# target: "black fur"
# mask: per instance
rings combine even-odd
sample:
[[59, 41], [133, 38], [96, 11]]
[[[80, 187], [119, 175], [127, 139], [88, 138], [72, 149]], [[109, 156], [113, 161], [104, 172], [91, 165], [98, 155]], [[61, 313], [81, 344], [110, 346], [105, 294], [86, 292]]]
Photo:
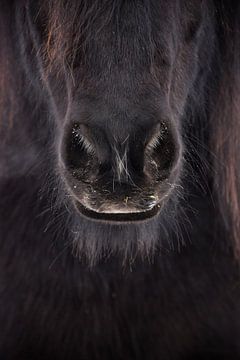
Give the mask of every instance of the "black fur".
[[[1, 115], [0, 126], [0, 229], [1, 239], [0, 264], [0, 360], [77, 359], [240, 359], [239, 296], [238, 233], [238, 136], [240, 132], [236, 114], [239, 83], [239, 52], [240, 6], [237, 1], [196, 1], [191, 0], [127, 1], [5, 1], [0, 3], [0, 111]], [[109, 138], [125, 139], [126, 131], [136, 139], [128, 144], [133, 154], [140, 138], [138, 127], [147, 131], [151, 116], [163, 116], [174, 133], [173, 141], [181, 147], [173, 187], [157, 216], [145, 221], [113, 224], [106, 221], [94, 221], [83, 216], [76, 208], [66, 173], [62, 166], [68, 129], [85, 116], [82, 109], [94, 112], [85, 122], [95, 128], [99, 125], [108, 140], [110, 152], [115, 147]], [[98, 132], [96, 138], [100, 153], [104, 150], [105, 142]], [[94, 183], [102, 203], [104, 197], [99, 178]], [[105, 178], [106, 183], [112, 181], [113, 163]], [[134, 206], [145, 193], [143, 189], [136, 195]], [[170, 81], [173, 77], [167, 107], [166, 95]], [[111, 124], [109, 113], [119, 115]], [[82, 185], [82, 195], [90, 190]]]

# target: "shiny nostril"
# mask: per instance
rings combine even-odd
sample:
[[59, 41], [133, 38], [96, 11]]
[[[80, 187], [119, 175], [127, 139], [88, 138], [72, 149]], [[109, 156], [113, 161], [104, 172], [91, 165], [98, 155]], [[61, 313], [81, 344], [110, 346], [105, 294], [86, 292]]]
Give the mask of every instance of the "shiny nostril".
[[147, 143], [145, 148], [144, 167], [144, 172], [159, 181], [166, 179], [170, 173], [177, 156], [177, 149], [176, 140], [174, 137], [172, 129], [168, 126], [166, 122], [162, 122], [162, 123], [157, 125], [157, 126], [152, 133]]
[[66, 132], [62, 149], [62, 157], [67, 171], [71, 176], [77, 180], [85, 182], [90, 182], [95, 181], [110, 169], [109, 154], [109, 147], [104, 134], [98, 127], [91, 128], [84, 124], [74, 123]]
[[84, 125], [78, 124], [74, 124], [68, 133], [65, 140], [65, 160], [67, 168], [72, 169], [79, 169], [83, 167], [91, 160], [96, 157], [96, 150], [93, 143], [91, 141], [89, 136], [87, 136], [86, 131]]

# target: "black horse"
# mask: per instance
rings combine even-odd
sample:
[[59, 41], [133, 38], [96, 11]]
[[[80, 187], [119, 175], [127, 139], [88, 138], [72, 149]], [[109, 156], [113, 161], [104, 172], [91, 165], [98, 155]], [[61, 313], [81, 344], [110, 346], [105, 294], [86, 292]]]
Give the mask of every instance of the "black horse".
[[240, 134], [240, 4], [238, 0], [21, 0], [2, 0], [0, 4], [0, 232], [0, 360], [61, 359], [97, 360], [110, 359], [132, 360], [209, 359], [240, 359], [240, 281], [238, 260], [240, 256], [239, 148]]

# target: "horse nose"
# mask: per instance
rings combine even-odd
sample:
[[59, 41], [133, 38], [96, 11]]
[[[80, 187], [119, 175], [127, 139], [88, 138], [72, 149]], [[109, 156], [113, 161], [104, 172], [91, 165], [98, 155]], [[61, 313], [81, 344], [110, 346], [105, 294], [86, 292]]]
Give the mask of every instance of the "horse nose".
[[[168, 176], [171, 166], [174, 162], [176, 151], [176, 146], [174, 137], [169, 127], [165, 121], [150, 128], [138, 130], [132, 134], [125, 134], [120, 137], [118, 134], [107, 136], [103, 131], [92, 129], [82, 124], [74, 124], [71, 128], [66, 138], [65, 156], [64, 156], [67, 168], [71, 170], [75, 170], [75, 174], [86, 174], [88, 179], [96, 177], [105, 170], [111, 170], [116, 179], [121, 183], [125, 183], [129, 181], [130, 176], [143, 175], [160, 180]], [[112, 137], [112, 141], [107, 138]]]
[[109, 132], [77, 123], [72, 125], [65, 138], [63, 150], [63, 159], [66, 179], [75, 199], [85, 207], [99, 214], [125, 214], [142, 213], [151, 210], [168, 190], [164, 183], [170, 176], [177, 157], [177, 148], [175, 139], [169, 125], [165, 121], [149, 127], [143, 128], [124, 134]]

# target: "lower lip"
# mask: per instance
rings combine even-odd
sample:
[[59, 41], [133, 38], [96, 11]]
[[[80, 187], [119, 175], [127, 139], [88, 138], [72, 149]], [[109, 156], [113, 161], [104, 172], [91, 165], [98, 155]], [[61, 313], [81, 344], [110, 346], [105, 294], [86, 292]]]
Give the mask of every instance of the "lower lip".
[[92, 220], [97, 221], [120, 224], [123, 223], [130, 223], [141, 222], [146, 221], [152, 218], [158, 214], [161, 209], [161, 205], [159, 203], [150, 210], [147, 210], [142, 212], [124, 213], [109, 213], [97, 212], [87, 208], [80, 203], [75, 201], [75, 205], [78, 211], [85, 217]]

